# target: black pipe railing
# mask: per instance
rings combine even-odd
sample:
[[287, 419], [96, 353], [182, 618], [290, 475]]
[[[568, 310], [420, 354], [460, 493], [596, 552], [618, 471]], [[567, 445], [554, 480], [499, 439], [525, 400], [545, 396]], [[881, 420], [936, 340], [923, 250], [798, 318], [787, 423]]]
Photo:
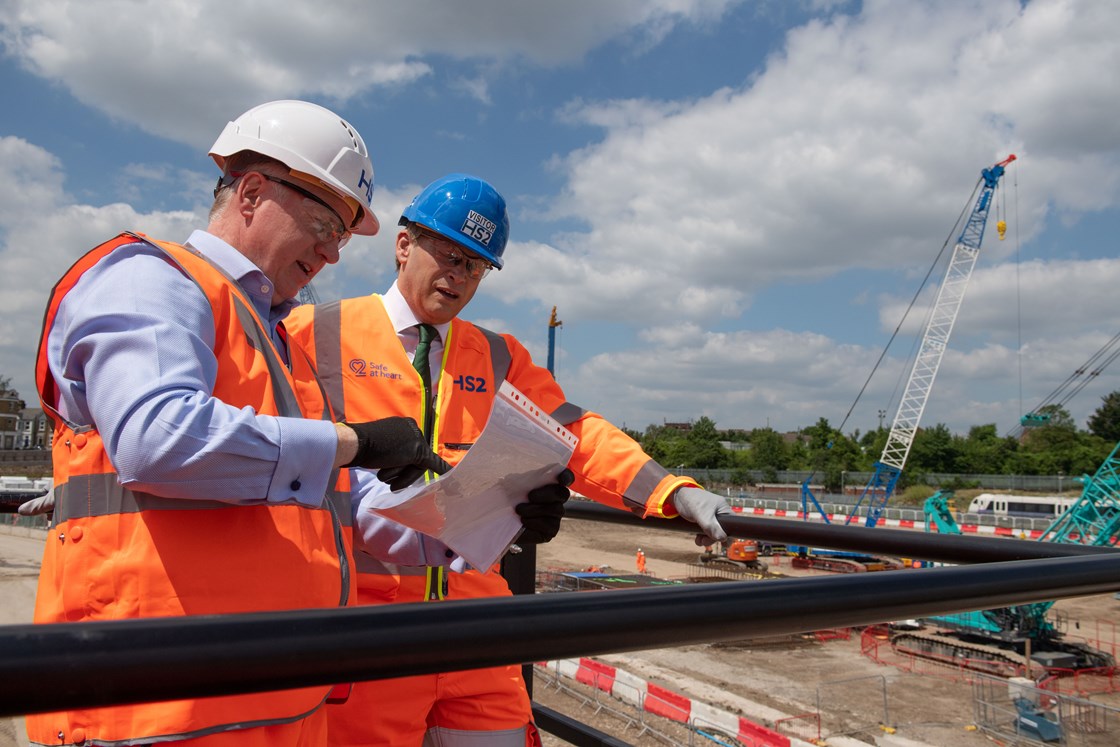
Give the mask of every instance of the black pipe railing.
[[[861, 525], [828, 524], [786, 519], [779, 519], [736, 514], [721, 518], [721, 524], [730, 536], [750, 538], [780, 544], [827, 548], [915, 558], [950, 563], [976, 563], [1117, 553], [1111, 548], [1072, 544], [1061, 544], [1006, 538], [940, 534], [882, 527], [869, 528]], [[583, 519], [626, 525], [657, 526], [695, 534], [696, 526], [682, 519], [642, 519], [638, 516], [586, 501], [568, 501], [564, 518]]]
[[[1120, 553], [1072, 546], [970, 537], [937, 537], [938, 543], [923, 548], [935, 559], [967, 560], [965, 549], [973, 546], [976, 557], [1003, 559], [972, 566], [932, 568], [914, 571], [636, 589], [607, 594], [553, 594], [355, 608], [46, 625], [0, 626], [0, 716], [126, 703], [228, 694], [403, 676], [842, 627], [1111, 592], [1120, 589]], [[764, 530], [785, 541], [883, 552], [896, 546], [892, 530], [810, 525], [802, 522], [732, 517], [723, 523], [731, 533], [758, 538]], [[1067, 549], [1069, 556], [1016, 560], [1051, 547]], [[927, 535], [901, 532], [912, 541], [903, 554], [923, 558], [917, 547]], [[598, 507], [573, 506], [570, 516], [598, 514]], [[696, 532], [687, 522], [663, 522], [685, 531]], [[604, 518], [629, 523], [627, 516], [613, 511]]]

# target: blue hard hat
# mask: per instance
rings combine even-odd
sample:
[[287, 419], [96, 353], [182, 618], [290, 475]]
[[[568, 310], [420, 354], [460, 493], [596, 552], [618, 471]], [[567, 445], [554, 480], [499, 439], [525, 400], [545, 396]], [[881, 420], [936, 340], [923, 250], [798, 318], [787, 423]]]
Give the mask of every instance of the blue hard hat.
[[417, 223], [479, 255], [500, 270], [503, 265], [502, 255], [508, 239], [509, 225], [504, 198], [485, 180], [464, 173], [454, 173], [436, 180], [421, 191], [404, 211], [398, 225]]

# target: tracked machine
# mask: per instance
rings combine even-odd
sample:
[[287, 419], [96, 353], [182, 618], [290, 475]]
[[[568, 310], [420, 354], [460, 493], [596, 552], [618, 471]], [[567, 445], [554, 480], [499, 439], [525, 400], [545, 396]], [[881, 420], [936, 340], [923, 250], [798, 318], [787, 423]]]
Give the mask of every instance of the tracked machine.
[[[897, 651], [942, 661], [950, 661], [963, 666], [1004, 676], [1013, 676], [1027, 664], [1036, 664], [1051, 670], [1080, 670], [1115, 667], [1116, 662], [1113, 654], [1067, 638], [1068, 627], [1065, 618], [1052, 613], [1053, 601], [924, 619], [922, 629], [893, 631], [890, 644]], [[1083, 490], [1079, 499], [1044, 531], [1038, 541], [1112, 547], [1120, 542], [1120, 446], [1117, 445], [1092, 477], [1082, 476]], [[951, 512], [937, 512], [939, 531], [951, 534], [956, 527]]]

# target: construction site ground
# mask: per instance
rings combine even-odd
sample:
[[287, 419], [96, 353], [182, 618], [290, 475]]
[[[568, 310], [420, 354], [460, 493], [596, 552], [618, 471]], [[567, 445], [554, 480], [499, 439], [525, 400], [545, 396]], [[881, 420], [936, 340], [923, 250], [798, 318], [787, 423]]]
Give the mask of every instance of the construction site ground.
[[[850, 638], [821, 641], [813, 637], [781, 636], [763, 640], [651, 650], [599, 657], [613, 666], [697, 701], [765, 723], [776, 714], [799, 717], [801, 734], [819, 712], [821, 730], [829, 744], [851, 744], [849, 738], [880, 745], [949, 745], [965, 747], [995, 744], [980, 732], [968, 730], [974, 722], [972, 686], [948, 677], [914, 674], [876, 663], [861, 654], [858, 633]], [[646, 572], [662, 578], [685, 578], [699, 553], [690, 536], [655, 527], [629, 527], [566, 519], [558, 538], [538, 549], [539, 569], [581, 570], [593, 566], [607, 566], [619, 572], [635, 573], [635, 554], [640, 546], [646, 556]], [[611, 702], [603, 704], [605, 695], [577, 684], [536, 677], [533, 699], [634, 745], [719, 744], [692, 735], [679, 724]], [[43, 533], [0, 525], [0, 625], [31, 621], [36, 579], [43, 547]], [[1120, 602], [1110, 594], [1062, 601], [1055, 605], [1084, 630], [1104, 630], [1113, 636], [1120, 613]], [[0, 747], [22, 747], [27, 744], [21, 719], [0, 720]], [[773, 572], [795, 577], [819, 572], [791, 568], [788, 558], [767, 558]], [[1073, 745], [1120, 744], [1119, 730], [1093, 738], [1079, 738]], [[567, 743], [545, 734], [545, 747]], [[897, 730], [893, 736], [880, 730], [881, 722]]]
[[[752, 711], [773, 715], [774, 710], [791, 717], [819, 713], [822, 734], [834, 739], [843, 734], [873, 744], [916, 744], [967, 747], [994, 744], [990, 738], [969, 728], [975, 723], [972, 686], [948, 673], [916, 674], [874, 662], [860, 653], [859, 632], [846, 639], [821, 640], [811, 636], [791, 636], [727, 644], [686, 646], [599, 657], [614, 666], [691, 698], [751, 718]], [[566, 519], [556, 540], [538, 548], [538, 569], [577, 569], [604, 565], [620, 572], [633, 573], [639, 546], [646, 556], [646, 572], [664, 578], [686, 578], [699, 554], [691, 536], [656, 528], [655, 520], [646, 528]], [[642, 728], [605, 710], [594, 716], [595, 706], [585, 706], [569, 693], [542, 686], [538, 676], [533, 699], [636, 745], [666, 744], [664, 738], [648, 735], [637, 737]], [[1108, 594], [1060, 601], [1054, 606], [1084, 633], [1099, 633], [1114, 644], [1120, 613], [1120, 601]], [[770, 570], [788, 577], [829, 574], [792, 567], [788, 557], [769, 557]], [[1120, 730], [1109, 734], [1074, 738], [1070, 744], [1120, 744]], [[676, 732], [680, 744], [714, 744], [705, 740], [689, 742], [687, 733]], [[644, 715], [644, 722], [670, 724], [665, 719]], [[882, 722], [896, 730], [893, 738], [878, 727]], [[1099, 699], [1117, 707], [1120, 703], [1115, 695]], [[917, 573], [921, 571], [903, 570], [888, 573]]]

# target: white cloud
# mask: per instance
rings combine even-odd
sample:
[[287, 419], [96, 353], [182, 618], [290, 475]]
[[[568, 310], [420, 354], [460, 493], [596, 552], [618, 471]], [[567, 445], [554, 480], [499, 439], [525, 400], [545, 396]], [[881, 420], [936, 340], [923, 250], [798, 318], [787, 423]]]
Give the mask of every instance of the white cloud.
[[[375, 89], [386, 90], [415, 83], [432, 74], [432, 65], [421, 58], [437, 55], [455, 60], [481, 63], [492, 70], [525, 59], [542, 66], [568, 65], [608, 39], [632, 33], [636, 42], [647, 46], [678, 23], [712, 21], [734, 0], [574, 0], [562, 3], [526, 3], [507, 0], [448, 4], [436, 1], [335, 3], [193, 0], [66, 2], [59, 0], [13, 0], [0, 7], [0, 44], [26, 68], [47, 80], [63, 84], [82, 103], [153, 133], [204, 148], [230, 115], [262, 101], [299, 96], [345, 100]], [[466, 94], [484, 101], [485, 84], [478, 80], [465, 88]]]
[[[865, 3], [863, 15], [810, 23], [790, 33], [785, 50], [739, 88], [719, 90], [695, 102], [617, 101], [567, 105], [561, 116], [605, 128], [602, 141], [573, 152], [563, 162], [569, 186], [554, 207], [559, 216], [587, 223], [588, 231], [557, 236], [554, 249], [536, 251], [533, 261], [548, 261], [555, 250], [569, 266], [564, 275], [525, 288], [541, 298], [557, 298], [575, 282], [582, 291], [567, 304], [569, 316], [599, 316], [612, 295], [616, 314], [632, 321], [735, 316], [750, 304], [751, 293], [775, 283], [819, 279], [849, 268], [905, 268], [924, 263], [963, 204], [981, 169], [1017, 150], [1027, 189], [1017, 194], [1020, 236], [1026, 241], [1036, 234], [1051, 205], [1080, 212], [1116, 206], [1120, 192], [1120, 79], [1100, 72], [1120, 68], [1120, 47], [1105, 29], [1120, 26], [1120, 5], [1034, 1], [1025, 7], [1008, 0], [983, 3]], [[1068, 137], [1082, 130], [1094, 132], [1091, 138]], [[1011, 247], [992, 247], [997, 258]]]
[[94, 246], [126, 230], [142, 232], [152, 236], [186, 238], [191, 228], [203, 219], [204, 215], [183, 211], [138, 213], [126, 204], [90, 205], [77, 203], [64, 189], [64, 172], [57, 158], [48, 152], [19, 138], [3, 137], [0, 141], [0, 223], [3, 227], [3, 237], [0, 241], [0, 295], [4, 300], [4, 314], [0, 316], [0, 359], [7, 362], [20, 361], [23, 365], [3, 370], [26, 401], [34, 402], [34, 363], [44, 308], [51, 287], [72, 263]]

